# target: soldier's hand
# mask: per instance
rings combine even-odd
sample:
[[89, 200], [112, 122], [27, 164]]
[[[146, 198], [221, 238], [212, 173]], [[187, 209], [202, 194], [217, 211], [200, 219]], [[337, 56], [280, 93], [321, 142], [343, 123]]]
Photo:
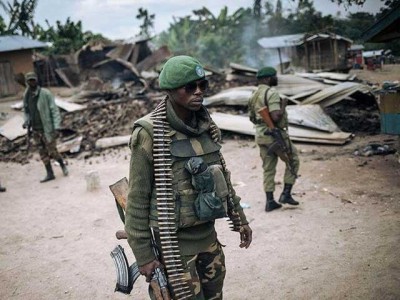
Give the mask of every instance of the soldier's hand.
[[240, 231], [240, 237], [241, 239], [240, 248], [245, 248], [247, 249], [250, 245], [252, 241], [252, 229], [248, 226], [250, 225], [243, 225]]
[[153, 261], [140, 267], [139, 268], [139, 272], [140, 274], [145, 276], [146, 278], [146, 282], [150, 282], [155, 269], [158, 267], [163, 267], [161, 263], [157, 260], [153, 260]]

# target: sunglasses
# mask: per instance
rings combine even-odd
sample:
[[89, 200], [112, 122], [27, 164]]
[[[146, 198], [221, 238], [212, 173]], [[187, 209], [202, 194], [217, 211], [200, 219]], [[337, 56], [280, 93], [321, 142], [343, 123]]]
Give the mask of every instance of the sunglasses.
[[202, 80], [198, 82], [194, 81], [190, 82], [185, 85], [184, 86], [185, 92], [189, 94], [193, 94], [197, 89], [198, 88], [201, 92], [205, 92], [207, 89], [209, 85], [209, 84], [208, 80]]

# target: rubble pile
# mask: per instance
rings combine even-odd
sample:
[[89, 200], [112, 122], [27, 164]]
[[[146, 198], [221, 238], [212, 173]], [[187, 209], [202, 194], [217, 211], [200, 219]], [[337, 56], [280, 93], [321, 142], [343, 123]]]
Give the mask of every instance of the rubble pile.
[[[79, 151], [72, 153], [66, 151], [65, 154], [72, 155], [84, 151], [87, 158], [96, 152], [95, 145], [96, 140], [100, 138], [124, 134], [130, 134], [133, 126], [134, 121], [148, 113], [152, 108], [152, 103], [147, 97], [139, 100], [126, 98], [100, 103], [92, 103], [83, 110], [68, 112], [62, 111], [62, 128], [59, 143], [61, 144], [79, 136], [83, 137], [82, 138]], [[27, 163], [36, 149], [33, 140], [30, 141], [31, 145], [28, 152], [27, 145], [27, 136], [23, 136], [11, 141], [0, 135], [0, 161], [8, 162]]]
[[[100, 153], [104, 147], [114, 147], [127, 144], [126, 140], [132, 131], [133, 122], [151, 111], [166, 95], [158, 88], [158, 77], [162, 64], [172, 55], [166, 46], [153, 51], [144, 40], [114, 45], [91, 45], [70, 56], [53, 58], [59, 64], [50, 64], [51, 59], [41, 56], [36, 62], [36, 70], [42, 84], [58, 82], [72, 89], [72, 96], [67, 99], [56, 98], [56, 105], [60, 107], [62, 118], [62, 129], [58, 147], [62, 154], [75, 156], [83, 153], [84, 158]], [[293, 140], [300, 142], [339, 144], [347, 143], [355, 133], [364, 132], [372, 134], [380, 132], [379, 111], [372, 87], [358, 81], [354, 75], [324, 72], [325, 73], [299, 73], [278, 75], [279, 86], [275, 87], [281, 96], [289, 100], [289, 134]], [[209, 86], [204, 101], [216, 123], [223, 131], [223, 135], [237, 138], [249, 137], [254, 134], [254, 129], [247, 116], [247, 102], [256, 87], [256, 74], [257, 70], [240, 64], [231, 63], [228, 69], [220, 70], [205, 66]], [[28, 150], [26, 132], [15, 130], [23, 120], [21, 115], [7, 125], [8, 135], [0, 129], [0, 161], [9, 161], [21, 163], [27, 163], [36, 149], [33, 144]], [[56, 68], [51, 73], [45, 71], [44, 65]], [[12, 107], [16, 109], [22, 109], [22, 102]]]
[[354, 133], [380, 134], [380, 119], [379, 108], [374, 98], [375, 97], [366, 97], [364, 96], [354, 101], [343, 101], [325, 109], [327, 113], [338, 125], [341, 130]]

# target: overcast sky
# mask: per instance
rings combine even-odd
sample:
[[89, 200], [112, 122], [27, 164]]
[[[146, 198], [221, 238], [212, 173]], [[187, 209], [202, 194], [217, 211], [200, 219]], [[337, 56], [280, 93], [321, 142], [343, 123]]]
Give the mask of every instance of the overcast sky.
[[[135, 36], [139, 31], [140, 22], [135, 18], [140, 7], [147, 9], [150, 14], [155, 14], [155, 33], [157, 34], [164, 30], [168, 29], [169, 24], [173, 22], [173, 16], [178, 17], [190, 15], [193, 10], [206, 6], [214, 14], [218, 14], [222, 7], [227, 6], [230, 15], [240, 7], [251, 7], [254, 0], [144, 0], [39, 0], [35, 16], [35, 20], [46, 28], [45, 23], [46, 18], [53, 25], [58, 19], [64, 24], [68, 16], [74, 21], [82, 20], [83, 28], [84, 31], [89, 30], [95, 33], [100, 33], [111, 39], [126, 39]], [[373, 13], [378, 12], [383, 3], [379, 0], [367, 0], [363, 7], [357, 7], [353, 6], [346, 12], [343, 6], [339, 6], [331, 2], [331, 0], [314, 0], [314, 7], [325, 15], [328, 14], [336, 15], [339, 10], [344, 17], [349, 12], [363, 11]], [[282, 0], [285, 9], [295, 9], [296, 5], [294, 1], [290, 0]], [[276, 0], [271, 1], [276, 4]]]

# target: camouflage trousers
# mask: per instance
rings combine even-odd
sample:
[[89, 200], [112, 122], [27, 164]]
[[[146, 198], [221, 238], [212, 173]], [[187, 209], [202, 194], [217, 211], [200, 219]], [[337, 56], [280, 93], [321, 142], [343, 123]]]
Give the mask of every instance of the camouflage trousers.
[[52, 158], [58, 161], [63, 159], [57, 150], [56, 145], [56, 141], [55, 137], [50, 143], [46, 138], [44, 132], [40, 131], [33, 131], [32, 134], [35, 144], [38, 148], [40, 157], [42, 161], [45, 165], [49, 163], [50, 163], [50, 159]]
[[217, 300], [222, 299], [222, 294], [223, 284], [226, 272], [225, 265], [225, 257], [220, 243], [216, 240], [206, 251], [193, 256], [182, 256], [182, 260], [185, 268], [184, 274], [190, 286], [195, 297], [190, 300]]
[[[275, 191], [275, 179], [277, 163], [278, 163], [279, 153], [275, 152], [271, 153], [268, 153], [269, 145], [263, 145], [259, 144], [260, 154], [263, 164], [262, 163], [263, 171], [263, 186], [265, 192], [271, 192]], [[287, 145], [292, 152], [293, 162], [296, 175], [299, 169], [300, 163], [298, 156], [297, 149], [290, 140], [291, 139], [286, 138], [285, 141]], [[292, 174], [286, 165], [284, 176], [284, 183], [293, 185], [295, 183], [296, 177]]]

